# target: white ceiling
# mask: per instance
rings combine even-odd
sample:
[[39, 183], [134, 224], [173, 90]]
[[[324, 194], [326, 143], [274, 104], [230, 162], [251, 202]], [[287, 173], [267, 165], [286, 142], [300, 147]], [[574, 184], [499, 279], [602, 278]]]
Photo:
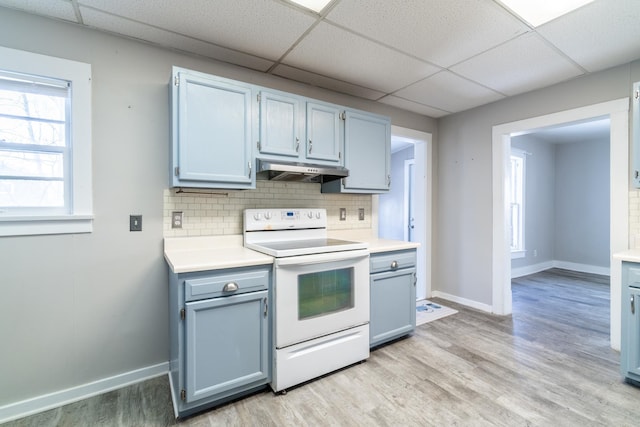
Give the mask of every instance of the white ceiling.
[[569, 14], [534, 29], [495, 0], [333, 0], [320, 15], [281, 0], [0, 0], [0, 5], [142, 40], [161, 46], [181, 50], [336, 91], [376, 101], [437, 118], [621, 64], [640, 58], [640, 0], [597, 0]]

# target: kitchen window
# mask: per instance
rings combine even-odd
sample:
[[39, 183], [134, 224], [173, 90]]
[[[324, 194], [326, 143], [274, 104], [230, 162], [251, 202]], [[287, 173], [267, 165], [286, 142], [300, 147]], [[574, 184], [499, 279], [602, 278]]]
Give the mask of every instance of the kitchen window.
[[0, 47], [0, 236], [39, 234], [79, 233], [92, 231], [91, 162], [91, 65]]
[[525, 255], [524, 238], [524, 203], [525, 181], [525, 152], [520, 150], [512, 149], [510, 159], [510, 212], [511, 250], [512, 258], [523, 258]]

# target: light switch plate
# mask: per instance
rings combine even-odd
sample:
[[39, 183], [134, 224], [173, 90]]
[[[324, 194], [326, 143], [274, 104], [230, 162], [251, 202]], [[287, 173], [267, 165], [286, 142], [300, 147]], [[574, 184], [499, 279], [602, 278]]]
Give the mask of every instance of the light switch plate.
[[142, 231], [142, 215], [130, 215], [130, 231]]
[[340, 208], [340, 221], [345, 221], [346, 219], [346, 208]]

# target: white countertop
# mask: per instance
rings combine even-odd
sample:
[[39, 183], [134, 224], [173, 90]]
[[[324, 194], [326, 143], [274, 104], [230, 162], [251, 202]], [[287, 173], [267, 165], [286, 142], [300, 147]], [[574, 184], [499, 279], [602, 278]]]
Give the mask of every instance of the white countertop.
[[630, 249], [628, 250], [616, 253], [613, 254], [613, 258], [618, 260], [632, 262], [640, 262], [640, 249]]
[[[270, 264], [274, 263], [272, 257], [243, 247], [243, 235], [230, 235], [228, 236], [179, 237], [164, 238], [164, 256], [171, 269], [175, 273], [181, 273]], [[366, 242], [370, 253], [376, 253], [417, 248], [420, 243], [384, 239], [380, 239], [370, 234], [370, 230], [352, 230], [328, 231], [329, 237], [346, 240]]]
[[376, 236], [371, 234], [371, 230], [367, 229], [361, 230], [342, 230], [328, 231], [329, 237], [353, 241], [366, 242], [368, 245], [368, 250], [372, 253], [387, 252], [392, 251], [419, 248], [420, 244], [416, 242], [410, 242], [398, 240], [381, 239]]
[[269, 264], [273, 264], [273, 257], [243, 247], [242, 235], [226, 236], [186, 237], [164, 238], [164, 256], [171, 269], [175, 273], [180, 273], [202, 271]]

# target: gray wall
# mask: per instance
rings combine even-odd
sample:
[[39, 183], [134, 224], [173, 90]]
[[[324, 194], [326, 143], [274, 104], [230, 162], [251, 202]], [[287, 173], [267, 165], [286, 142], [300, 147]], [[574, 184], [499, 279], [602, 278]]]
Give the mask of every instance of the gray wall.
[[404, 217], [405, 165], [405, 160], [414, 159], [414, 147], [412, 146], [391, 154], [391, 192], [379, 195], [379, 237], [389, 239], [404, 240]]
[[440, 292], [491, 306], [492, 298], [492, 126], [631, 96], [632, 82], [640, 80], [640, 60], [631, 63], [539, 90], [442, 118], [438, 123], [437, 160], [437, 177], [434, 214], [433, 274], [432, 278], [433, 288]]
[[604, 140], [580, 141], [556, 145], [556, 180], [555, 203], [556, 208], [555, 229], [555, 260], [592, 266], [609, 267], [610, 251], [610, 174], [609, 159], [610, 148], [609, 139]]
[[[0, 366], [0, 406], [168, 361], [167, 268], [163, 259], [162, 241], [163, 191], [168, 185], [169, 118], [168, 83], [172, 64], [250, 82], [391, 116], [393, 124], [428, 132], [435, 132], [436, 120], [372, 102], [338, 94], [195, 56], [190, 56], [67, 24], [0, 8], [0, 42], [3, 46], [90, 63], [93, 75], [93, 170], [94, 230], [91, 234], [0, 238], [0, 257], [1, 261], [0, 336], [2, 343], [2, 362]], [[143, 214], [143, 232], [128, 232], [128, 214]]]
[[[512, 138], [512, 148], [519, 148], [531, 154], [525, 157], [525, 228], [524, 232], [526, 253], [525, 258], [513, 259], [511, 265], [515, 268], [554, 260], [555, 210], [555, 149], [553, 144], [539, 140], [530, 134]], [[534, 248], [538, 252], [536, 257], [533, 252]]]
[[610, 145], [608, 139], [600, 140], [567, 142], [558, 144], [537, 138], [535, 133], [512, 138], [512, 148], [519, 148], [531, 154], [526, 157], [525, 221], [526, 257], [511, 261], [512, 269], [555, 261], [599, 267], [609, 268], [610, 225], [609, 156]]

